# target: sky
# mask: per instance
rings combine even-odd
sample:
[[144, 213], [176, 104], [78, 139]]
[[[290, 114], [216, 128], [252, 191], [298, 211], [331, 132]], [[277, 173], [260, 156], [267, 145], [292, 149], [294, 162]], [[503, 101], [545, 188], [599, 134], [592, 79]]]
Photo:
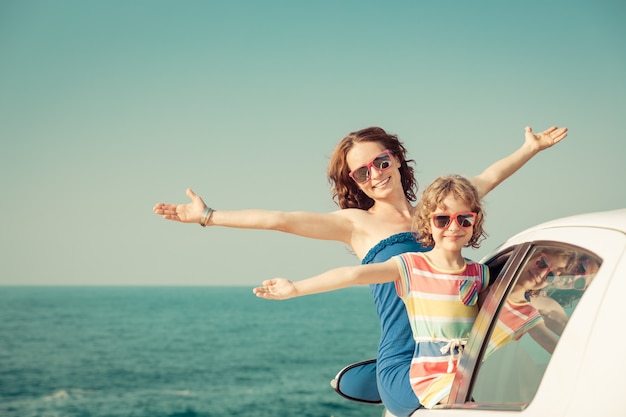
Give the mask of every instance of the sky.
[[327, 161], [336, 143], [350, 132], [375, 125], [399, 136], [414, 160], [420, 191], [438, 175], [454, 173], [472, 176], [522, 146], [525, 125], [539, 132], [553, 125], [568, 127], [569, 135], [563, 142], [541, 153], [485, 198], [487, 238], [479, 249], [469, 249], [463, 254], [478, 261], [512, 235], [538, 223], [573, 214], [626, 208], [626, 136], [626, 2], [616, 0], [582, 1], [307, 1], [19, 0], [0, 1], [0, 285], [253, 285], [277, 276], [298, 280], [334, 267], [359, 263], [343, 243], [311, 240], [271, 231], [212, 228], [166, 221], [151, 212], [157, 202], [186, 203], [185, 188], [190, 187], [216, 210], [255, 208], [277, 210], [335, 211], [326, 176]]

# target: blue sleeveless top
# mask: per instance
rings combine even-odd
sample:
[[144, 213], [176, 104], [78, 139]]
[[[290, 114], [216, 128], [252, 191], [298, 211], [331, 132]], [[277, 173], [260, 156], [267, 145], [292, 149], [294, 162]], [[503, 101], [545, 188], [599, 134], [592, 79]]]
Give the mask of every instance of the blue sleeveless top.
[[[404, 303], [397, 295], [394, 282], [387, 283], [370, 285], [381, 326], [381, 336], [378, 349], [376, 371], [379, 394], [386, 408], [397, 415], [408, 415], [419, 407], [420, 403], [410, 386], [409, 375], [410, 364], [415, 350], [415, 344]], [[430, 250], [417, 242], [415, 235], [409, 232], [403, 232], [389, 237], [383, 240], [370, 249], [361, 264], [381, 263], [396, 255], [408, 252], [424, 252]]]

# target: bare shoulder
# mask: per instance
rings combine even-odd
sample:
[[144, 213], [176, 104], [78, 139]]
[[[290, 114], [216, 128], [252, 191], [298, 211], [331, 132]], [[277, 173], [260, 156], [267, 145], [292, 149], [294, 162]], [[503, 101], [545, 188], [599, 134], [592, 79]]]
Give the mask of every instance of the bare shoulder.
[[349, 208], [345, 209], [339, 209], [329, 214], [337, 216], [341, 218], [348, 219], [356, 221], [367, 221], [371, 216], [368, 211], [360, 209], [354, 208]]
[[352, 223], [352, 228], [351, 245], [358, 258], [363, 259], [372, 247], [393, 235], [404, 232], [411, 231], [411, 219], [387, 213], [373, 213], [369, 211], [361, 210], [357, 209], [348, 214]]

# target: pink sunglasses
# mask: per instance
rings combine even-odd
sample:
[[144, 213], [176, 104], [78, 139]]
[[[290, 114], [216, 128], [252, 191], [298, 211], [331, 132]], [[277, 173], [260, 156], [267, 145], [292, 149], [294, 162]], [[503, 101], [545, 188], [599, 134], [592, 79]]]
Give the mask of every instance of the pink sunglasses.
[[374, 167], [380, 171], [383, 171], [388, 169], [393, 165], [391, 152], [389, 150], [385, 150], [368, 163], [359, 167], [355, 169], [349, 173], [350, 177], [356, 182], [362, 184], [366, 182], [370, 179], [371, 175], [371, 168]]
[[475, 223], [477, 214], [473, 212], [461, 212], [456, 214], [442, 213], [435, 213], [431, 215], [434, 226], [441, 229], [446, 228], [450, 225], [453, 220], [457, 223], [459, 227], [466, 228], [471, 227]]

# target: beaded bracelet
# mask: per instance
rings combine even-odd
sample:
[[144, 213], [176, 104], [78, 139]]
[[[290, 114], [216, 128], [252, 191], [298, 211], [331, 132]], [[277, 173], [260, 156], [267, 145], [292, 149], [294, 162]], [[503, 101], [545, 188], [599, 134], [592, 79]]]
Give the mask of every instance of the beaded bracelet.
[[212, 215], [214, 211], [213, 209], [209, 207], [205, 207], [202, 214], [200, 221], [200, 225], [205, 228]]

